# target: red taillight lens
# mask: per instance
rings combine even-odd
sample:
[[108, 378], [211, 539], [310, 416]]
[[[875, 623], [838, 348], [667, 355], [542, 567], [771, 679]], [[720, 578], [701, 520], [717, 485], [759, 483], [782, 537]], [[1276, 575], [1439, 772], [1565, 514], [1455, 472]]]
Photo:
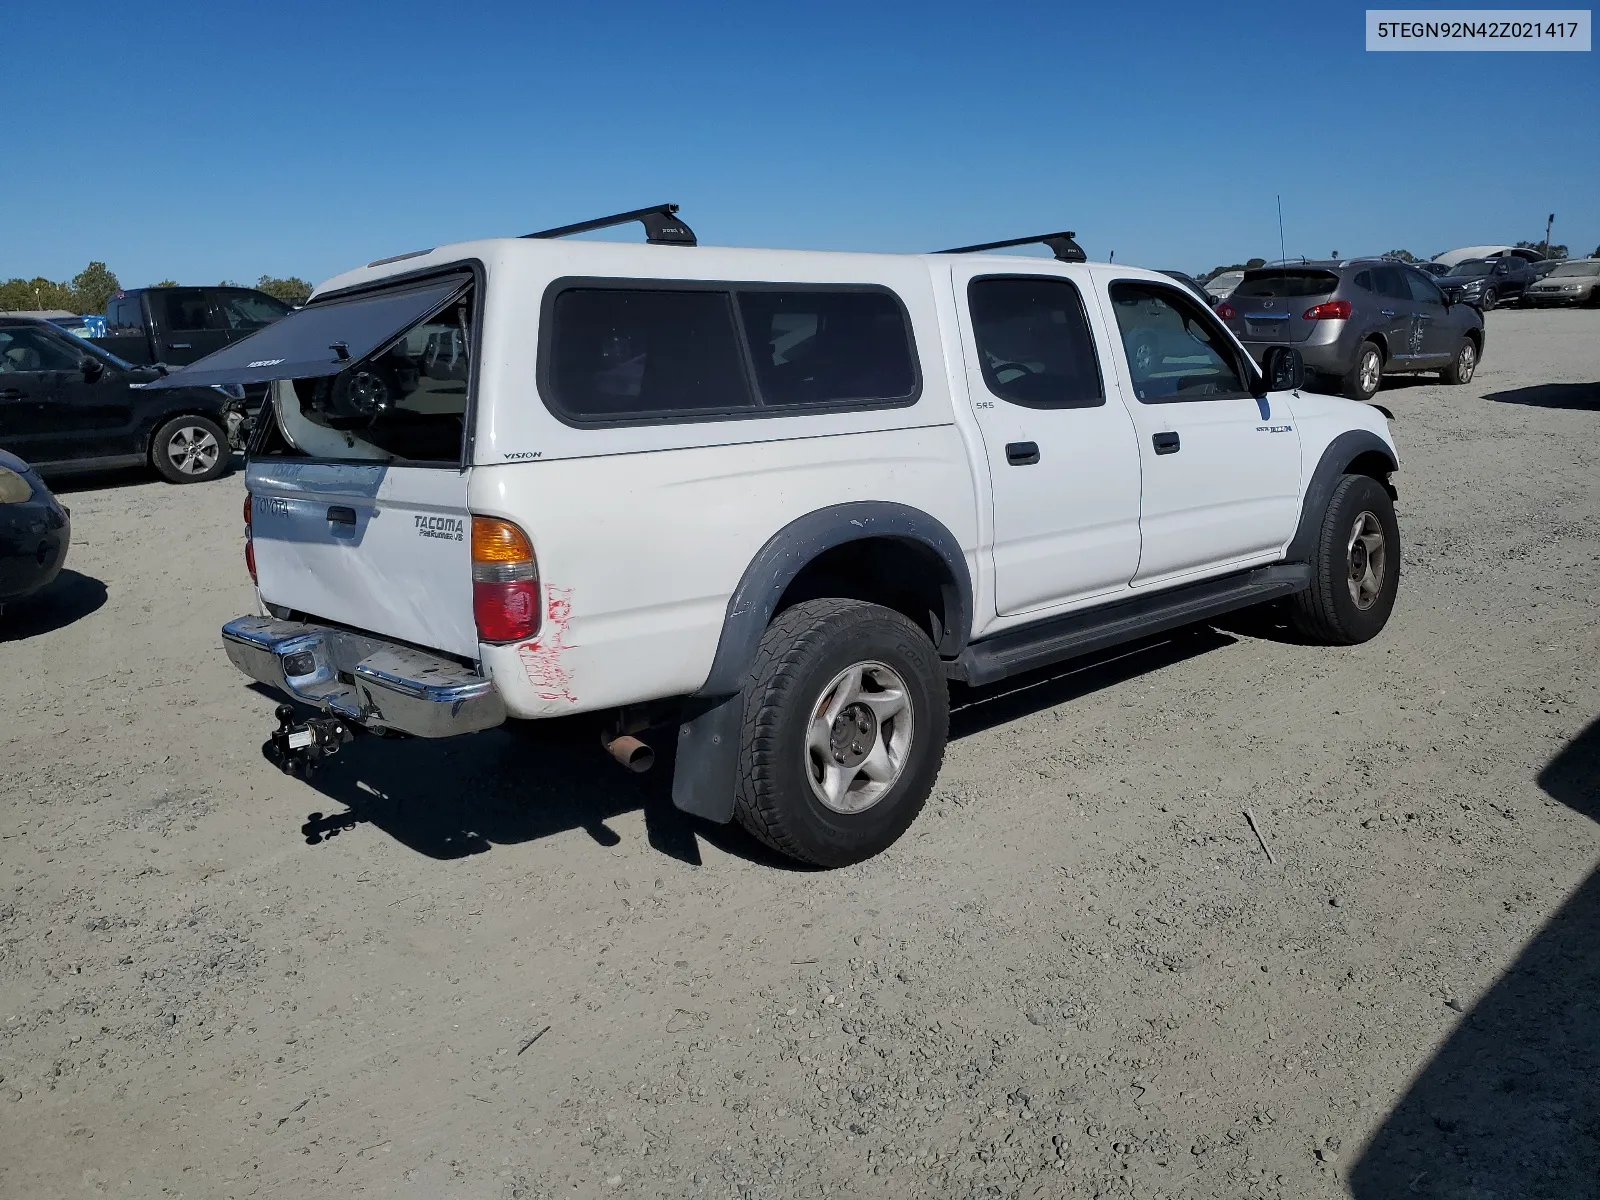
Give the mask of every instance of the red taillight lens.
[[1302, 315], [1302, 319], [1309, 320], [1336, 319], [1347, 319], [1351, 316], [1352, 306], [1348, 300], [1336, 300], [1319, 304], [1307, 309]]
[[247, 492], [243, 506], [243, 515], [245, 526], [246, 541], [245, 548], [245, 560], [249, 574], [253, 584], [258, 583], [257, 571], [253, 547], [252, 518], [252, 496]]
[[471, 545], [474, 617], [481, 642], [506, 643], [530, 639], [540, 629], [541, 597], [537, 569], [530, 540], [516, 524], [496, 518], [473, 517]]
[[1227, 320], [1236, 318], [1236, 312], [1230, 304], [1223, 302], [1217, 306], [1215, 310], [1216, 314], [1220, 319]]

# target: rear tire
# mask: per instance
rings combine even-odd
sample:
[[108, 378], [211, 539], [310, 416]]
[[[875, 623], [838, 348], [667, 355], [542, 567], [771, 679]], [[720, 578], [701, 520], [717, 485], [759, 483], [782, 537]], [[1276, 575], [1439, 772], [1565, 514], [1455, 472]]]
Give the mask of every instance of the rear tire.
[[1363, 343], [1353, 366], [1342, 378], [1340, 391], [1347, 397], [1362, 402], [1370, 401], [1380, 388], [1383, 359], [1382, 351], [1374, 342], [1368, 341]]
[[1351, 645], [1368, 641], [1385, 627], [1397, 597], [1401, 540], [1392, 499], [1383, 484], [1365, 475], [1344, 475], [1337, 484], [1327, 506], [1310, 561], [1312, 586], [1290, 601], [1290, 622], [1301, 635], [1325, 645]]
[[152, 466], [167, 482], [183, 484], [214, 480], [226, 471], [231, 461], [231, 451], [226, 433], [215, 421], [199, 415], [182, 415], [165, 422], [157, 431], [152, 441], [150, 455]]
[[817, 866], [838, 867], [873, 856], [897, 840], [922, 808], [938, 774], [948, 730], [948, 689], [938, 655], [926, 634], [903, 615], [883, 607], [849, 599], [825, 598], [805, 602], [784, 611], [764, 633], [746, 689], [735, 801], [735, 817], [754, 837], [786, 856]]
[[1476, 345], [1471, 338], [1463, 338], [1462, 343], [1450, 365], [1441, 372], [1444, 383], [1454, 385], [1471, 383], [1477, 364], [1477, 350]]

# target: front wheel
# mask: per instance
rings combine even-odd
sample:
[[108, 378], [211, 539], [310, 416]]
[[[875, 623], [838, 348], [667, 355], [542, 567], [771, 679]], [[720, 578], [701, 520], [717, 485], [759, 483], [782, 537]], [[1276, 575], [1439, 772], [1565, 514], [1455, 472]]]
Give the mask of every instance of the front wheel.
[[1495, 289], [1491, 288], [1484, 293], [1482, 305], [1482, 309], [1486, 312], [1496, 308], [1498, 301], [1498, 295]]
[[1477, 360], [1477, 347], [1470, 338], [1464, 338], [1451, 364], [1442, 373], [1444, 382], [1454, 385], [1469, 383], [1474, 376]]
[[206, 417], [195, 415], [184, 415], [170, 419], [158, 429], [152, 441], [151, 460], [156, 471], [170, 483], [202, 482], [216, 479], [226, 470], [230, 460], [227, 435], [217, 423]]
[[1311, 587], [1293, 598], [1290, 612], [1292, 625], [1304, 636], [1324, 644], [1349, 645], [1368, 641], [1384, 629], [1397, 597], [1400, 556], [1400, 537], [1393, 502], [1387, 489], [1376, 480], [1364, 475], [1345, 475], [1340, 479], [1328, 503], [1311, 560]]
[[875, 855], [897, 840], [920, 811], [938, 774], [948, 730], [948, 689], [937, 653], [927, 635], [903, 615], [887, 608], [853, 600], [826, 597], [786, 609], [764, 633], [746, 691], [735, 808], [736, 819], [756, 838], [789, 857], [818, 866], [837, 867]]

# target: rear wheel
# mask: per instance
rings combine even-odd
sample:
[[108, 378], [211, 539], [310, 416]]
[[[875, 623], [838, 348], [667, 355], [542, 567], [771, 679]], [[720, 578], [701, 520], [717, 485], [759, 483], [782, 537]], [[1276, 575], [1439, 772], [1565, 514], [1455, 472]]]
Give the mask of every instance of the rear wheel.
[[1391, 497], [1383, 485], [1366, 475], [1343, 475], [1328, 504], [1310, 562], [1312, 576], [1310, 588], [1294, 597], [1290, 607], [1291, 622], [1302, 635], [1324, 644], [1347, 645], [1368, 641], [1384, 628], [1397, 597], [1400, 553], [1399, 529]]
[[151, 454], [152, 465], [163, 478], [174, 483], [203, 482], [217, 478], [226, 470], [230, 460], [227, 435], [217, 423], [206, 417], [195, 415], [184, 415], [170, 419], [158, 429], [152, 441]]
[[1355, 363], [1342, 379], [1341, 390], [1347, 397], [1360, 401], [1368, 401], [1378, 392], [1381, 381], [1383, 360], [1382, 352], [1375, 343], [1369, 341], [1362, 344]]
[[948, 689], [937, 654], [926, 634], [904, 616], [890, 609], [853, 600], [829, 598], [800, 603], [781, 614], [764, 633], [746, 692], [735, 809], [737, 820], [756, 838], [789, 857], [818, 866], [839, 866], [871, 857], [896, 841], [921, 809], [938, 773], [948, 728]]
[[1471, 338], [1464, 338], [1451, 364], [1441, 373], [1445, 383], [1456, 385], [1469, 383], [1473, 377], [1477, 362], [1477, 347]]

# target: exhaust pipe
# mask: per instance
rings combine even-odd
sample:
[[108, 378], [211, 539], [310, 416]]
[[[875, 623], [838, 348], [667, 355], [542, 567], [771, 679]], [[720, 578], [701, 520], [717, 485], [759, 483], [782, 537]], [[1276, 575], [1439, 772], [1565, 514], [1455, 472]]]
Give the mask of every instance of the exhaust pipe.
[[653, 765], [655, 756], [653, 749], [632, 735], [624, 734], [614, 737], [602, 736], [602, 745], [617, 762], [635, 773], [643, 773], [649, 771]]

